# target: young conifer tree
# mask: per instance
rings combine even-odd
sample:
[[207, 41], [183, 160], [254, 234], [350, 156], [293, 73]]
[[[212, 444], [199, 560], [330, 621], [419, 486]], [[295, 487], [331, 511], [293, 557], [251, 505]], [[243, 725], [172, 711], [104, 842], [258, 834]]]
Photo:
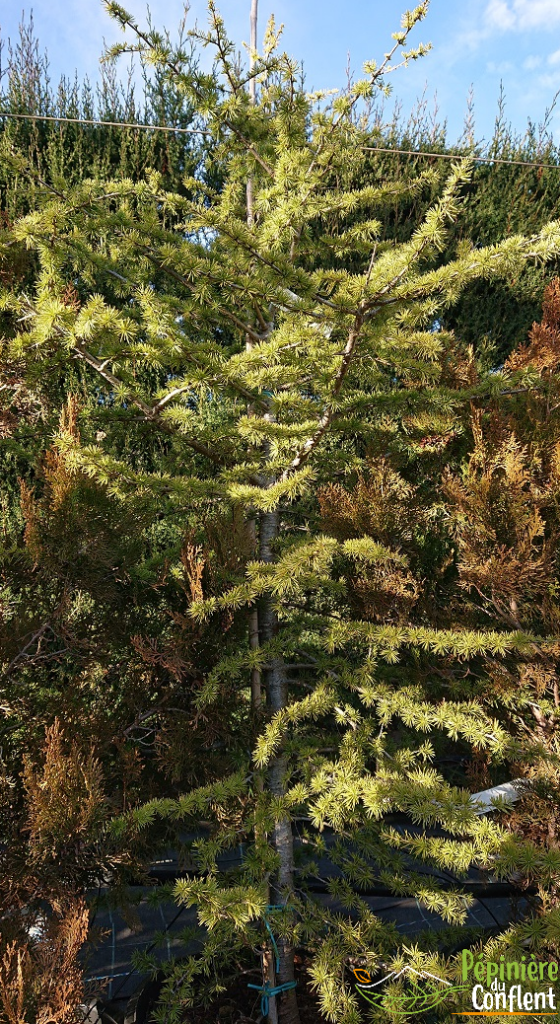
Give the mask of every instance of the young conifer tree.
[[[215, 830], [196, 850], [204, 877], [177, 884], [177, 899], [195, 907], [209, 934], [202, 953], [182, 966], [179, 997], [190, 998], [218, 960], [225, 962], [259, 942], [265, 921], [276, 937], [263, 988], [270, 1022], [298, 1024], [293, 949], [302, 945], [313, 952], [311, 975], [327, 1020], [359, 1021], [358, 1001], [344, 980], [348, 962], [371, 965], [395, 955], [394, 934], [384, 931], [357, 890], [380, 881], [391, 891], [418, 899], [449, 922], [461, 925], [469, 897], [410, 867], [402, 851], [429, 865], [460, 871], [497, 862], [504, 840], [500, 827], [476, 816], [467, 791], [453, 787], [433, 765], [437, 737], [505, 757], [510, 736], [477, 699], [464, 700], [459, 688], [430, 690], [425, 674], [438, 658], [452, 664], [524, 654], [533, 641], [518, 630], [469, 630], [459, 618], [440, 629], [427, 600], [418, 621], [407, 614], [417, 585], [388, 527], [380, 540], [374, 528], [342, 532], [333, 484], [367, 479], [373, 456], [400, 449], [403, 463], [415, 432], [436, 448], [461, 430], [463, 410], [475, 393], [467, 375], [451, 388], [440, 369], [453, 358], [453, 339], [437, 331], [437, 318], [470, 282], [512, 275], [526, 260], [546, 261], [560, 253], [560, 224], [551, 223], [532, 239], [516, 236], [489, 248], [464, 247], [442, 266], [447, 229], [460, 213], [469, 166], [453, 165], [440, 197], [406, 244], [385, 243], [380, 236], [380, 211], [432, 183], [430, 171], [414, 180], [356, 188], [370, 135], [361, 104], [384, 85], [398, 50], [405, 65], [426, 49], [406, 49], [409, 33], [427, 14], [428, 0], [405, 15], [390, 54], [365, 66], [365, 77], [332, 100], [303, 92], [296, 63], [278, 52], [274, 23], [268, 26], [263, 51], [246, 74], [211, 0], [209, 31], [195, 37], [216, 50], [216, 68], [200, 74], [155, 31], [143, 31], [118, 4], [107, 5], [141, 50], [192, 103], [223, 164], [223, 187], [214, 191], [198, 173], [185, 181], [185, 194], [170, 193], [155, 172], [142, 183], [87, 181], [49, 195], [12, 229], [11, 237], [34, 252], [39, 272], [34, 292], [5, 287], [1, 306], [10, 358], [35, 392], [64, 364], [80, 361], [97, 384], [97, 400], [84, 415], [103, 415], [103, 435], [89, 445], [61, 429], [55, 447], [69, 468], [88, 475], [132, 509], [145, 505], [202, 525], [214, 508], [233, 507], [254, 525], [255, 549], [236, 585], [190, 604], [193, 620], [257, 610], [258, 644], [250, 613], [244, 639], [224, 637], [223, 656], [196, 696], [200, 714], [219, 715], [222, 694], [238, 681], [238, 715], [254, 721], [255, 739], [251, 760], [217, 783], [138, 808], [115, 829], [142, 829], [161, 816], [181, 824], [213, 819]], [[329, 883], [330, 894], [353, 918], [313, 898], [294, 871], [295, 819], [305, 821], [307, 846], [340, 868], [340, 876]], [[160, 472], [150, 472], [119, 442], [124, 424], [140, 417], [166, 439]], [[374, 500], [391, 506], [395, 517], [410, 515], [412, 487], [377, 461], [361, 524]], [[515, 368], [476, 381], [476, 394], [496, 393], [516, 380]], [[390, 811], [406, 811], [416, 823], [417, 834], [402, 836], [383, 821]], [[231, 874], [220, 870], [219, 855], [242, 842], [243, 859]], [[264, 700], [251, 710], [249, 685], [261, 677]], [[434, 967], [435, 955], [416, 949], [414, 964]], [[445, 840], [426, 835], [433, 824], [447, 829]], [[358, 594], [347, 582], [360, 576], [364, 582]], [[306, 876], [320, 873], [313, 861]]]

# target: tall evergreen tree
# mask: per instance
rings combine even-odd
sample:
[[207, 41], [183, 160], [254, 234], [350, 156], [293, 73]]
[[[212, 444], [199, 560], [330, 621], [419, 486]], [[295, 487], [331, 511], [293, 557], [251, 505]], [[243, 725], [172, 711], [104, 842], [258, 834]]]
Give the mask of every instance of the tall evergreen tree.
[[[38, 271], [33, 292], [8, 280], [1, 295], [6, 373], [5, 414], [14, 399], [40, 409], [61, 368], [83, 364], [90, 385], [79, 420], [68, 412], [59, 424], [42, 497], [23, 492], [29, 554], [38, 548], [42, 518], [61, 508], [61, 479], [79, 481], [70, 508], [104, 525], [118, 509], [116, 532], [130, 515], [135, 541], [151, 516], [193, 530], [188, 554], [158, 543], [133, 565], [137, 580], [157, 593], [165, 578], [190, 580], [188, 616], [175, 614], [176, 626], [227, 627], [218, 656], [193, 683], [196, 714], [228, 722], [244, 743], [253, 727], [251, 763], [235, 751], [221, 780], [139, 806], [114, 825], [115, 836], [139, 838], [152, 822], [215, 822], [210, 837], [195, 848], [203, 877], [179, 882], [176, 898], [196, 908], [209, 934], [203, 952], [182, 967], [178, 998], [189, 998], [219, 957], [225, 964], [260, 941], [264, 921], [276, 936], [263, 987], [270, 1020], [298, 1024], [294, 948], [312, 950], [311, 977], [327, 1019], [355, 1022], [360, 1010], [343, 972], [349, 963], [375, 964], [401, 955], [393, 934], [382, 930], [358, 890], [379, 881], [399, 895], [411, 895], [452, 924], [462, 924], [469, 897], [410, 867], [410, 859], [460, 873], [475, 865], [511, 872], [525, 855], [497, 824], [477, 817], [468, 790], [457, 788], [434, 764], [442, 739], [497, 761], [511, 755], [518, 740], [483, 700], [460, 685], [465, 664], [481, 677], [484, 663], [522, 660], [537, 642], [508, 619], [489, 631], [441, 605], [441, 588], [454, 555], [439, 502], [425, 495], [446, 451], [465, 452], [466, 409], [527, 384], [532, 371], [516, 364], [486, 375], [437, 322], [469, 283], [511, 276], [529, 260], [544, 263], [560, 253], [560, 226], [553, 222], [532, 238], [516, 236], [486, 249], [465, 245], [453, 260], [441, 263], [449, 227], [460, 214], [470, 175], [467, 163], [454, 165], [439, 197], [409, 240], [398, 245], [379, 236], [383, 209], [430, 186], [434, 176], [348, 188], [331, 182], [357, 181], [366, 159], [370, 125], [356, 114], [392, 72], [397, 50], [406, 64], [425, 48], [406, 49], [408, 35], [428, 12], [427, 1], [405, 15], [391, 54], [365, 66], [365, 78], [330, 102], [302, 91], [297, 64], [277, 52], [274, 24], [268, 27], [262, 55], [244, 72], [212, 1], [209, 30], [196, 38], [217, 50], [217, 69], [202, 75], [160, 33], [142, 30], [118, 4], [107, 8], [136, 38], [136, 45], [186, 97], [212, 138], [225, 175], [220, 190], [194, 175], [173, 193], [155, 171], [144, 182], [88, 180], [38, 196], [35, 210], [12, 226], [3, 254], [16, 242], [33, 252]], [[341, 868], [328, 891], [354, 918], [317, 902], [294, 874], [294, 821], [304, 821], [306, 846]], [[126, 545], [94, 531], [95, 558], [85, 559], [73, 599], [88, 591], [101, 603], [100, 579], [117, 586], [127, 571]], [[227, 578], [211, 573], [219, 542], [211, 538], [226, 517], [255, 524], [255, 547]], [[158, 465], [122, 442], [127, 429], [154, 431], [162, 439]], [[219, 871], [219, 855], [242, 842], [243, 860], [232, 874]], [[418, 828], [402, 836], [384, 819], [392, 811], [407, 812]], [[434, 966], [438, 957], [426, 947], [412, 953], [415, 965]], [[423, 593], [422, 568], [435, 563], [433, 590]], [[468, 495], [455, 484], [454, 502], [468, 504]], [[264, 701], [257, 701], [254, 672], [262, 679]], [[445, 839], [428, 835], [433, 824], [446, 829]]]

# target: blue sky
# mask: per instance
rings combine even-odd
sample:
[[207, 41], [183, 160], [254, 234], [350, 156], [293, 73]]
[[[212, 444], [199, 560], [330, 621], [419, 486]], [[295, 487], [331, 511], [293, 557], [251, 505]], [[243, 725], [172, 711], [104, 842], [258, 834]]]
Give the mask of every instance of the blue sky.
[[[425, 89], [429, 110], [433, 110], [436, 93], [439, 118], [447, 118], [452, 139], [461, 133], [469, 89], [472, 84], [477, 138], [491, 136], [501, 80], [506, 94], [506, 113], [516, 129], [524, 130], [528, 118], [539, 123], [560, 85], [560, 0], [432, 0], [428, 18], [416, 29], [412, 42], [432, 41], [434, 49], [426, 58], [395, 74], [393, 100], [399, 98], [406, 113]], [[309, 88], [334, 88], [344, 84], [348, 52], [352, 68], [358, 71], [365, 59], [378, 59], [391, 43], [391, 32], [397, 30], [404, 5], [398, 0], [260, 0], [260, 35], [271, 12], [285, 25], [284, 48], [304, 63]], [[98, 58], [105, 40], [109, 42], [121, 37], [98, 0], [32, 0], [37, 35], [50, 56], [53, 78], [62, 72], [72, 74], [75, 68], [95, 79]], [[221, 0], [219, 6], [232, 37], [240, 46], [248, 37], [248, 0]], [[3, 0], [0, 16], [1, 38], [15, 37], [23, 5], [28, 13], [27, 0]], [[171, 28], [178, 23], [183, 7], [181, 0], [166, 0], [161, 21]], [[205, 0], [192, 0], [189, 23], [205, 20]], [[121, 0], [124, 6], [142, 20], [147, 5], [141, 0]], [[556, 139], [560, 143], [560, 104], [551, 121]], [[159, 22], [157, 1], [152, 3], [155, 24]]]

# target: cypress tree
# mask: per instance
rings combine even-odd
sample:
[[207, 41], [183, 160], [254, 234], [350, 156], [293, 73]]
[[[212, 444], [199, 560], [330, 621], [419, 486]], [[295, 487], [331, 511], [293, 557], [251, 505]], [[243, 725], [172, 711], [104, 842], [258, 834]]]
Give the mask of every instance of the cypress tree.
[[[198, 133], [193, 109], [176, 90], [169, 89], [160, 74], [140, 62], [124, 83], [118, 78], [115, 62], [101, 63], [98, 83], [94, 86], [86, 79], [61, 77], [57, 84], [51, 81], [48, 55], [41, 52], [32, 16], [19, 25], [19, 36], [15, 43], [0, 38], [0, 136], [3, 157], [0, 169], [0, 207], [8, 220], [35, 207], [36, 193], [49, 184], [58, 188], [92, 177], [109, 179], [118, 176], [141, 180], [149, 169], [159, 170], [168, 188], [181, 190], [183, 176], [194, 172], [209, 156], [203, 135]], [[143, 130], [136, 125], [163, 125], [171, 129], [166, 132]], [[184, 45], [184, 22], [177, 32], [179, 46]], [[25, 158], [16, 169], [13, 157], [17, 154]], [[189, 47], [189, 59], [194, 59]]]

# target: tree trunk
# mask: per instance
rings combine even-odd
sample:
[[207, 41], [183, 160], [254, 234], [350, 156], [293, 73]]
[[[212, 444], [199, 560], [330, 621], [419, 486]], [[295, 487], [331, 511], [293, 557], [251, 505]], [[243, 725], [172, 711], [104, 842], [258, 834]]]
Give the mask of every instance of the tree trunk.
[[[254, 55], [257, 45], [257, 34], [258, 0], [252, 0], [250, 20], [250, 70], [254, 65]], [[258, 669], [253, 669], [251, 675], [252, 710], [258, 714], [262, 703], [261, 674]], [[249, 641], [252, 651], [259, 648], [259, 627], [258, 612], [255, 607], [249, 611]], [[249, 228], [253, 223], [253, 183], [252, 176], [248, 176], [246, 188], [246, 218]], [[252, 555], [256, 548], [256, 523], [253, 518], [248, 524], [248, 529]], [[256, 102], [256, 82], [252, 78], [249, 84], [249, 93], [250, 103], [253, 107]], [[252, 348], [252, 341], [250, 335], [246, 335], [246, 348], [249, 352]], [[253, 409], [250, 405], [247, 412], [252, 413]]]
[[[258, 668], [253, 668], [251, 672], [251, 698], [252, 708], [256, 719], [258, 719], [262, 703], [262, 686], [261, 673]], [[257, 650], [260, 645], [260, 639], [258, 610], [256, 607], [249, 610], [248, 616], [249, 636], [249, 644], [251, 650]], [[256, 521], [253, 517], [247, 524], [247, 532], [252, 558], [258, 557], [257, 546], [257, 532]], [[249, 407], [249, 414], [253, 408]], [[251, 347], [248, 341], [247, 348]]]
[[[293, 890], [293, 835], [290, 821], [286, 818], [276, 824], [274, 832], [274, 844], [280, 859], [278, 876], [270, 888], [270, 903], [284, 903], [288, 894]], [[250, 645], [253, 650], [273, 637], [278, 633], [278, 620], [271, 598], [264, 598], [259, 609], [251, 610], [249, 622]], [[267, 706], [274, 712], [284, 707], [289, 697], [285, 665], [281, 658], [275, 658], [265, 674]], [[278, 945], [279, 962], [277, 972], [271, 950], [266, 959], [266, 978], [271, 987], [294, 981], [294, 960], [293, 949], [279, 938]], [[291, 990], [278, 997], [269, 997], [268, 1024], [301, 1024], [295, 991]], [[262, 514], [260, 522], [260, 559], [269, 562], [274, 561], [273, 544], [279, 532], [279, 512]], [[285, 756], [281, 754], [274, 759], [269, 772], [269, 787], [274, 795], [282, 796], [287, 765]], [[257, 39], [258, 0], [251, 0], [250, 27], [250, 72], [254, 69]], [[261, 674], [256, 668], [252, 672], [251, 685], [253, 710], [258, 713], [261, 703]], [[249, 174], [246, 187], [247, 224], [250, 228], [254, 222], [253, 176]], [[252, 106], [256, 104], [256, 81], [252, 77], [249, 82], [249, 99]], [[248, 524], [251, 535], [256, 537], [255, 521]], [[247, 336], [246, 349], [252, 349], [252, 340]]]
[[[271, 903], [284, 904], [294, 888], [293, 873], [294, 865], [293, 834], [290, 819], [284, 818], [276, 823], [274, 831], [274, 845], [280, 860], [278, 874], [271, 886]], [[288, 701], [288, 687], [286, 667], [281, 656], [272, 659], [265, 673], [267, 704], [273, 713], [285, 707]], [[279, 512], [262, 514], [260, 525], [260, 557], [264, 562], [274, 561], [273, 544], [279, 533]], [[276, 985], [281, 985], [294, 981], [294, 949], [278, 937], [279, 968], [276, 974]], [[271, 598], [265, 598], [261, 604], [259, 619], [262, 644], [278, 634], [278, 617]], [[293, 989], [279, 995], [277, 1010], [279, 1024], [300, 1024], [296, 993]], [[280, 751], [272, 761], [269, 773], [269, 787], [274, 796], [282, 796], [285, 790], [285, 778], [287, 770], [287, 758]], [[269, 1024], [274, 1020], [269, 1013]]]

